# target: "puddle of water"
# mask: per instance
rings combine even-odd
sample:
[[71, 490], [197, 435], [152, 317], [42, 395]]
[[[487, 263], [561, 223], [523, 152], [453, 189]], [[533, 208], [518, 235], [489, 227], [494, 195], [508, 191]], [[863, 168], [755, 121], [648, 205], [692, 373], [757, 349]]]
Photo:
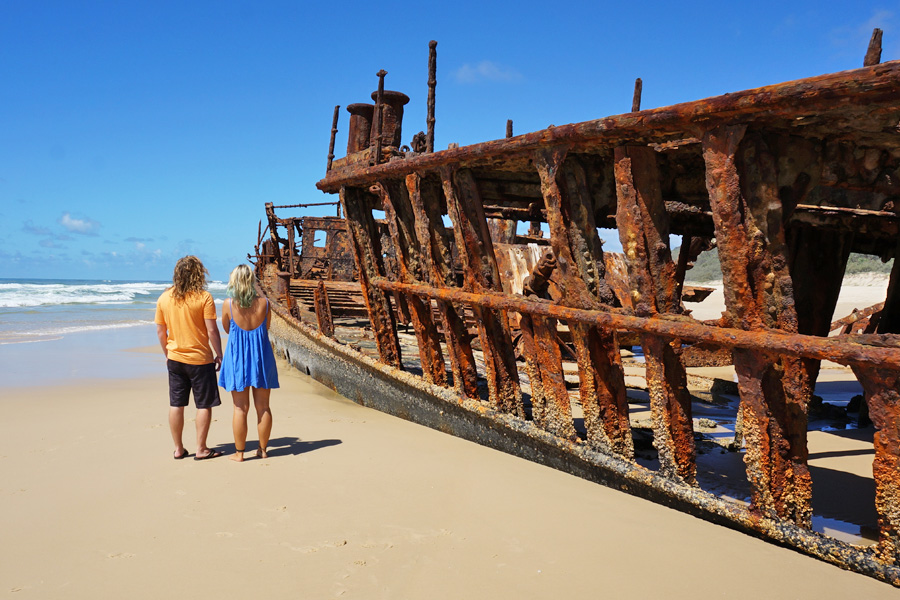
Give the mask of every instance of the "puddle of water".
[[813, 515], [812, 520], [812, 526], [813, 530], [828, 536], [854, 545], [869, 546], [877, 543], [877, 539], [873, 539], [865, 536], [865, 533], [859, 525], [825, 517]]

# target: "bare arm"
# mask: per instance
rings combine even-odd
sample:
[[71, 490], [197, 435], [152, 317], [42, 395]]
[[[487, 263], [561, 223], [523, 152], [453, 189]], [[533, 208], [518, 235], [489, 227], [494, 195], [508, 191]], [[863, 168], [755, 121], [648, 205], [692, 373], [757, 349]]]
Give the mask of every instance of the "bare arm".
[[161, 347], [164, 355], [167, 359], [167, 329], [166, 325], [157, 324], [157, 334], [159, 341]]
[[211, 319], [204, 319], [209, 337], [210, 343], [215, 354], [216, 371], [220, 368], [222, 360], [222, 354], [221, 339], [216, 320], [215, 318]]
[[232, 303], [227, 298], [223, 305], [222, 315], [221, 319], [222, 327], [226, 334], [230, 333], [231, 308], [230, 304]]

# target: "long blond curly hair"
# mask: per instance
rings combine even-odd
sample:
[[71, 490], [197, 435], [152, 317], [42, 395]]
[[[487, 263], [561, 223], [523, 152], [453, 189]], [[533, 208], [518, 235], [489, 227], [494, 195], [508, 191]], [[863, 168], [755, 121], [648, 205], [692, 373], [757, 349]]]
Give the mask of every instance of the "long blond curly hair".
[[188, 255], [178, 260], [174, 269], [172, 294], [176, 302], [182, 302], [189, 294], [198, 293], [203, 291], [207, 288], [206, 276], [209, 273], [202, 263], [196, 256]]
[[235, 301], [241, 308], [249, 308], [257, 296], [253, 281], [253, 274], [250, 268], [245, 264], [240, 264], [230, 274], [229, 282], [226, 289], [226, 294]]

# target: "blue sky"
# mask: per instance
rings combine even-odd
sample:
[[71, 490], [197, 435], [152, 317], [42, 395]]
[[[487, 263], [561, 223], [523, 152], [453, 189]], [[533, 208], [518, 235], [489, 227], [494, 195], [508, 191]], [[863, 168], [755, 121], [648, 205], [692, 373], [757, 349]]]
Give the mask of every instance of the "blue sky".
[[[366, 101], [377, 85], [376, 71], [387, 69], [386, 86], [411, 96], [404, 120], [404, 143], [425, 126], [428, 40], [439, 40], [435, 149], [503, 137], [507, 119], [513, 119], [516, 134], [629, 111], [634, 78], [642, 77], [644, 109], [860, 66], [873, 26], [884, 29], [884, 60], [900, 59], [900, 2], [646, 2], [641, 4], [590, 2], [381, 2], [308, 3], [277, 1], [84, 1], [0, 0], [0, 278], [40, 277], [57, 278], [169, 279], [175, 259], [189, 253], [200, 255], [216, 279], [221, 279], [253, 249], [265, 201], [281, 204], [332, 200], [313, 187], [324, 174], [333, 106], [342, 105], [335, 154], [342, 156], [346, 147], [347, 104]], [[334, 214], [327, 208], [310, 210], [308, 214]]]

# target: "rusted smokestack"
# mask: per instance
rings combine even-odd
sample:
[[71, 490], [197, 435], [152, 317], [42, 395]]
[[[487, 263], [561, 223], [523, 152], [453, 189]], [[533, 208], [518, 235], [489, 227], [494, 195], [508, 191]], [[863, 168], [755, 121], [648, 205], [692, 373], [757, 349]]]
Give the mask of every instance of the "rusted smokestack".
[[370, 146], [371, 132], [375, 107], [374, 104], [362, 103], [355, 103], [345, 107], [350, 114], [347, 154], [351, 154], [365, 150]]
[[[397, 148], [401, 147], [401, 134], [404, 105], [409, 102], [409, 98], [406, 94], [396, 91], [383, 90], [382, 95], [382, 103], [380, 129], [381, 133], [381, 145]], [[377, 144], [377, 131], [379, 123], [373, 122], [371, 141]], [[372, 92], [373, 99], [377, 99], [378, 92]]]

